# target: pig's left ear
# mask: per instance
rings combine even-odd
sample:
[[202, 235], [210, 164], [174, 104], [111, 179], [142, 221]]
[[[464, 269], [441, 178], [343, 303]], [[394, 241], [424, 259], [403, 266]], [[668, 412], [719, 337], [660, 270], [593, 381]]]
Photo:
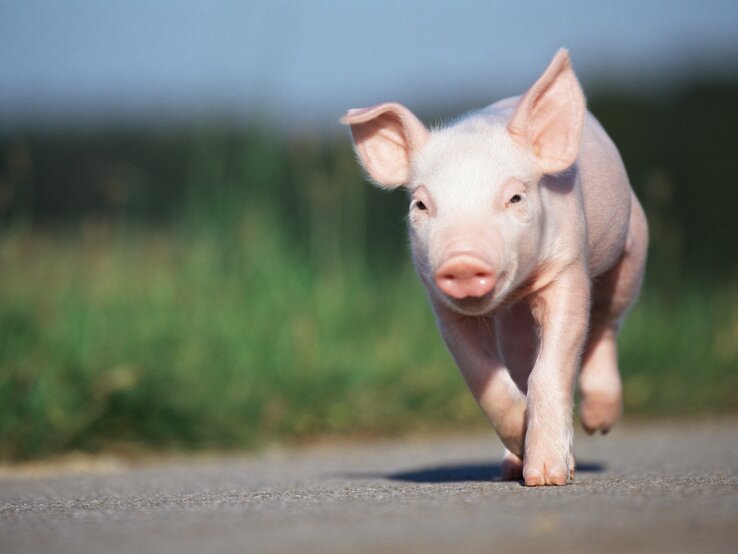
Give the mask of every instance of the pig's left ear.
[[577, 158], [579, 150], [586, 107], [583, 93], [571, 65], [568, 50], [561, 49], [556, 54], [545, 72], [522, 97], [511, 119], [508, 129], [515, 141], [533, 150], [543, 173], [547, 174], [560, 172], [571, 166]]
[[427, 142], [430, 133], [411, 111], [397, 103], [386, 103], [372, 107], [350, 110], [340, 121], [345, 124], [350, 125], [356, 152], [362, 165], [374, 182], [384, 188], [393, 188], [407, 183], [410, 177], [412, 155]]

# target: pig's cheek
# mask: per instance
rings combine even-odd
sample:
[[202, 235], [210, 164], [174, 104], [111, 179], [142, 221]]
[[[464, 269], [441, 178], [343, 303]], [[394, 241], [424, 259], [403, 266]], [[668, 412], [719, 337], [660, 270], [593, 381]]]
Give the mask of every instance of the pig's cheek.
[[412, 254], [416, 268], [422, 281], [428, 286], [432, 283], [432, 276], [430, 260], [428, 254], [427, 238], [415, 232], [411, 231], [411, 248]]
[[510, 216], [512, 220], [516, 223], [526, 225], [530, 225], [534, 218], [534, 214], [535, 208], [527, 202], [525, 204], [520, 206], [516, 206], [509, 208], [510, 212]]
[[409, 227], [409, 232], [413, 253], [417, 255], [423, 255], [427, 254], [429, 241], [427, 222], [411, 219]]

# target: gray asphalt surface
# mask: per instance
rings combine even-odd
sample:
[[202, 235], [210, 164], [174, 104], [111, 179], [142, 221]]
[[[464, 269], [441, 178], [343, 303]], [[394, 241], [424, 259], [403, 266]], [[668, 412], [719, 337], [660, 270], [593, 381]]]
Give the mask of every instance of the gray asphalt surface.
[[738, 552], [738, 419], [705, 422], [623, 425], [605, 437], [577, 436], [578, 480], [563, 488], [526, 488], [516, 482], [498, 482], [500, 446], [492, 432], [461, 436], [326, 445], [307, 448], [275, 450], [255, 456], [180, 459], [136, 465], [93, 464], [86, 473], [51, 475], [13, 471], [0, 473], [0, 552], [33, 552], [399, 552], [567, 552]]

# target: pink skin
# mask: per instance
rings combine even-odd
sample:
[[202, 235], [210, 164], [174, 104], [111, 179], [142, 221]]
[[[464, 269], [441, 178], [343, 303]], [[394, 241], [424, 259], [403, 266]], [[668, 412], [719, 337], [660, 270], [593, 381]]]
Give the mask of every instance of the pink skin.
[[617, 363], [616, 339], [622, 320], [640, 291], [648, 241], [646, 218], [630, 187], [620, 156], [604, 130], [586, 111], [584, 97], [565, 50], [558, 52], [545, 72], [522, 97], [505, 99], [448, 127], [430, 132], [406, 107], [392, 103], [351, 111], [341, 120], [350, 125], [358, 158], [373, 181], [383, 187], [405, 186], [412, 196], [409, 223], [413, 258], [437, 316], [440, 331], [469, 388], [506, 447], [503, 471], [505, 478], [523, 478], [526, 485], [564, 485], [574, 474], [572, 411], [576, 377], [580, 367], [581, 421], [588, 432], [608, 432], [621, 413], [621, 389]]
[[471, 255], [462, 253], [447, 259], [436, 272], [435, 281], [438, 288], [450, 297], [457, 299], [463, 299], [469, 297], [480, 298], [486, 295], [494, 288], [495, 280], [494, 269], [484, 261]]

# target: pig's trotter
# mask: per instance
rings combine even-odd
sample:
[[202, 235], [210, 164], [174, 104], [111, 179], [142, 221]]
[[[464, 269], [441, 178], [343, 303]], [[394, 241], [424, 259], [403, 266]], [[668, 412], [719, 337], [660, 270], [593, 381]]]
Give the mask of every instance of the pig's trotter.
[[583, 396], [580, 407], [580, 414], [582, 426], [589, 435], [599, 432], [606, 435], [619, 419], [622, 412], [622, 400], [619, 394], [616, 396], [609, 392], [602, 393], [591, 393]]
[[580, 407], [580, 414], [582, 426], [587, 433], [591, 435], [598, 431], [606, 435], [619, 419], [622, 412], [622, 399], [620, 394], [609, 391], [605, 391], [591, 392], [583, 395]]
[[617, 422], [622, 412], [622, 389], [617, 364], [616, 329], [608, 328], [592, 337], [585, 356], [579, 384], [581, 393], [580, 414], [582, 425], [586, 432], [590, 434], [597, 432], [607, 433]]
[[574, 471], [571, 436], [571, 427], [569, 423], [568, 428], [561, 430], [553, 430], [549, 433], [538, 425], [539, 429], [534, 428], [529, 431], [526, 438], [526, 455], [524, 459], [523, 475], [526, 486], [566, 485], [569, 479], [573, 477]]
[[506, 449], [502, 464], [502, 470], [501, 479], [505, 481], [517, 481], [523, 479], [523, 462], [521, 458]]

